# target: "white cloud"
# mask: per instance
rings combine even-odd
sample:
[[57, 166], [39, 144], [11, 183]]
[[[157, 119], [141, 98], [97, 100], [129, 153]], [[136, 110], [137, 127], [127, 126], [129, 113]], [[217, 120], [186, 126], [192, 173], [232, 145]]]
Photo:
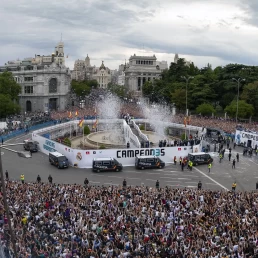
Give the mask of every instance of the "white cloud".
[[39, 0], [32, 2], [28, 0], [2, 0], [0, 14], [1, 18], [0, 35], [0, 65], [10, 60], [32, 56], [36, 54], [51, 54], [62, 33], [66, 54], [70, 55], [66, 61], [70, 68], [73, 68], [73, 64], [76, 59], [84, 59], [88, 53], [91, 58], [91, 64], [99, 66], [104, 59], [106, 66], [115, 69], [133, 54], [155, 54], [161, 60], [173, 61], [174, 53], [193, 61], [199, 67], [210, 63], [215, 67], [219, 65], [224, 65], [230, 62], [257, 65], [258, 55], [256, 51], [256, 38], [258, 21], [256, 17], [258, 6], [255, 0], [246, 1], [242, 0], [230, 0], [226, 2], [221, 0], [208, 1], [204, 0], [140, 0], [121, 1], [109, 0], [65, 0], [61, 1]]

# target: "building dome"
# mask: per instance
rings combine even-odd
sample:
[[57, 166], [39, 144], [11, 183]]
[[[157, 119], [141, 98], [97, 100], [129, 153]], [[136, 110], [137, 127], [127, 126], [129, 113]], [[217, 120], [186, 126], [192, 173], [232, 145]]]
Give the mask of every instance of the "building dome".
[[102, 61], [102, 63], [99, 69], [102, 70], [100, 69], [104, 69], [105, 71], [106, 68], [104, 64], [104, 61]]

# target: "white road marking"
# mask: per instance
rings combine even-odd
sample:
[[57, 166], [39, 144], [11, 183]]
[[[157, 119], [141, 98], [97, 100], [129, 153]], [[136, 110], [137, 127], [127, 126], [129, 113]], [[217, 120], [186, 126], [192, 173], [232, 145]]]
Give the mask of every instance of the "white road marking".
[[214, 185], [218, 185], [215, 183], [206, 183], [204, 184]]
[[120, 179], [124, 177], [112, 176], [108, 176], [110, 179], [110, 177], [115, 178], [120, 178]]
[[136, 180], [137, 179], [137, 180], [141, 178], [129, 178], [127, 176], [127, 180], [128, 179]]
[[186, 184], [196, 183], [197, 185], [197, 182], [192, 182], [194, 181], [190, 182], [183, 182]]
[[176, 185], [165, 184], [168, 186], [173, 186], [171, 187], [175, 186], [177, 187], [182, 186], [180, 184]]
[[90, 181], [89, 182], [89, 183], [100, 184], [100, 182]]
[[[155, 179], [146, 179], [144, 180], [151, 181], [158, 181]], [[142, 184], [143, 184], [143, 183], [142, 182]]]
[[249, 160], [249, 161], [257, 165], [258, 165], [257, 163], [250, 159]]
[[198, 169], [198, 168], [195, 167], [193, 168], [204, 176], [211, 180], [211, 181], [215, 183], [222, 188], [228, 191], [230, 190], [224, 186], [209, 176], [205, 174], [205, 173]]
[[[123, 172], [130, 173], [143, 174], [143, 172], [129, 171], [125, 171]], [[147, 173], [149, 172], [144, 172]]]
[[[245, 162], [241, 161], [240, 163], [242, 164], [240, 165], [244, 164], [248, 166], [252, 166], [251, 165]], [[237, 164], [239, 164], [238, 162]]]
[[188, 180], [188, 178], [176, 178], [179, 180]]
[[172, 179], [174, 177], [161, 177], [159, 178], [166, 179]]
[[181, 182], [179, 181], [174, 181], [166, 180], [166, 182]]
[[197, 188], [197, 186], [192, 186], [190, 185], [185, 187], [193, 188]]

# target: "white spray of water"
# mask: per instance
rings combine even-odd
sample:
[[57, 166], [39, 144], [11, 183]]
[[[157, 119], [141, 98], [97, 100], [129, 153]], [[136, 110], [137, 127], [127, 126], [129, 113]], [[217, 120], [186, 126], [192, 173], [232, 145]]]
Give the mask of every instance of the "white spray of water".
[[[113, 95], [108, 95], [110, 96], [105, 97], [101, 102], [97, 103], [97, 114], [100, 120], [101, 119], [116, 119], [120, 118], [121, 102], [119, 98]], [[111, 131], [111, 133], [109, 136], [109, 140], [115, 143], [124, 143], [123, 135], [120, 123], [115, 123], [110, 121], [104, 124], [102, 124], [102, 129], [105, 131]]]
[[164, 135], [165, 137], [165, 130], [166, 128], [164, 124], [166, 123], [164, 122], [170, 122], [173, 120], [173, 116], [172, 113], [167, 105], [156, 104], [148, 105], [143, 99], [140, 101], [140, 105], [145, 118], [148, 119], [150, 124], [156, 133], [160, 135]]
[[121, 102], [119, 98], [113, 95], [107, 95], [109, 96], [105, 97], [102, 101], [97, 104], [98, 114], [99, 118], [102, 119], [115, 119], [120, 118], [120, 116]]

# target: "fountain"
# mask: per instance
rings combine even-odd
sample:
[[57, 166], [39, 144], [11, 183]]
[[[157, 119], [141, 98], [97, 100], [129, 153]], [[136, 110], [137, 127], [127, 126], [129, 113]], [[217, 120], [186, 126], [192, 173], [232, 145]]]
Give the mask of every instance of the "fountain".
[[[98, 123], [96, 132], [93, 132], [85, 137], [84, 141], [85, 145], [83, 148], [87, 148], [92, 147], [98, 148], [103, 145], [107, 148], [125, 148], [128, 141], [128, 138], [126, 141], [124, 134], [123, 119], [121, 119], [121, 100], [117, 97], [111, 94], [110, 94], [101, 101], [96, 104], [96, 111], [98, 118], [99, 123]], [[140, 104], [142, 111], [146, 120], [145, 127], [146, 130], [146, 123], [152, 127], [153, 131], [141, 131], [138, 126], [134, 124], [134, 126], [130, 125], [132, 133], [138, 138], [139, 142], [147, 141], [151, 142], [154, 146], [158, 146], [159, 141], [167, 138], [165, 131], [165, 122], [171, 121], [171, 113], [168, 107], [163, 105], [157, 104], [149, 106], [142, 98]], [[89, 126], [91, 129], [95, 121], [92, 121]], [[138, 146], [136, 142], [134, 147]], [[81, 140], [76, 142], [82, 143]], [[78, 147], [78, 143], [77, 145], [72, 145]], [[134, 127], [136, 127], [136, 131]]]

